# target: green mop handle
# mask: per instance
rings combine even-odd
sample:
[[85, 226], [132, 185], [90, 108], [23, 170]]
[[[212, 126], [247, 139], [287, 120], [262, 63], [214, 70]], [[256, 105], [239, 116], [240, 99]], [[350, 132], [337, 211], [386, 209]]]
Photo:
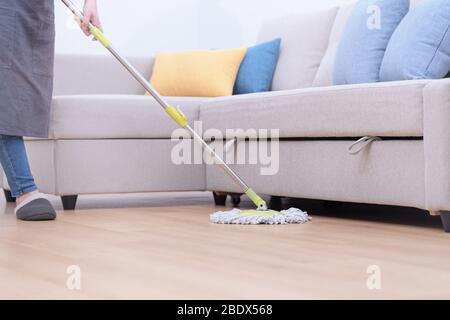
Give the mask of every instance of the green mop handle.
[[[204, 140], [188, 123], [188, 119], [178, 107], [175, 107], [166, 102], [164, 99], [144, 77], [132, 65], [129, 61], [125, 58], [113, 47], [112, 43], [100, 29], [89, 22], [89, 29], [92, 35], [111, 53], [154, 98], [169, 116], [182, 128], [186, 129], [196, 141], [202, 145], [203, 149], [216, 159], [217, 165], [223, 169], [243, 190], [246, 195], [252, 200], [259, 210], [267, 210], [267, 205], [265, 201], [238, 176], [224, 161]], [[69, 0], [61, 0], [68, 9], [78, 18], [82, 21], [84, 20], [84, 14]]]
[[[96, 39], [118, 59], [120, 63], [132, 73], [133, 75], [157, 101], [164, 109], [169, 115], [180, 127], [185, 128], [188, 123], [187, 117], [182, 113], [180, 109], [170, 105], [164, 100], [148, 81], [141, 76], [134, 67], [113, 48], [112, 43], [108, 38], [103, 32], [103, 31], [89, 22], [89, 30], [94, 37]], [[67, 7], [80, 21], [84, 21], [84, 14], [73, 4], [71, 0], [61, 0]]]

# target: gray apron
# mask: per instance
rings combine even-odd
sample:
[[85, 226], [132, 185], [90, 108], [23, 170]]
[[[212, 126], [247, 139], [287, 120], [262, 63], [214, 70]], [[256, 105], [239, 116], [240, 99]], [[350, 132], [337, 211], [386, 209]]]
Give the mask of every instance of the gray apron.
[[47, 137], [48, 133], [53, 84], [54, 42], [55, 37], [54, 16], [54, 0], [0, 0], [0, 134], [20, 136], [41, 137]]

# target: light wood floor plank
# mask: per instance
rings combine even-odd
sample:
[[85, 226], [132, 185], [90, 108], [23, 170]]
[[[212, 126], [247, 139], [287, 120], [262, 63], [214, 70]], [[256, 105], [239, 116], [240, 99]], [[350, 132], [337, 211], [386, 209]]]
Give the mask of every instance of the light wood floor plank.
[[[13, 214], [13, 205], [0, 203], [0, 255], [0, 299], [58, 298], [67, 299], [125, 298], [150, 299], [246, 299], [361, 298], [365, 299], [400, 298], [449, 299], [450, 295], [450, 237], [437, 228], [395, 223], [377, 222], [346, 217], [336, 217], [312, 213], [313, 221], [304, 225], [274, 226], [230, 226], [209, 224], [208, 215], [217, 209], [211, 203], [211, 196], [203, 193], [81, 197], [79, 210], [72, 212], [60, 212], [57, 221], [46, 223], [28, 223], [17, 221]], [[82, 273], [82, 290], [72, 291], [66, 287], [66, 268], [71, 265], [80, 266]], [[367, 269], [371, 265], [378, 265], [381, 269], [382, 289], [373, 291], [366, 289]]]

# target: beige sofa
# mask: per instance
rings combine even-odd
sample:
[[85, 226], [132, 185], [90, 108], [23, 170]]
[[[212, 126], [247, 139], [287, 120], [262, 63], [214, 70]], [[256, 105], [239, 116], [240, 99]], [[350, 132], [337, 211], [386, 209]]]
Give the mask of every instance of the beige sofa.
[[[258, 192], [267, 195], [404, 206], [420, 208], [442, 215], [447, 232], [450, 206], [450, 79], [394, 82], [343, 86], [332, 86], [331, 80], [333, 61], [339, 39], [352, 5], [287, 17], [267, 23], [261, 31], [259, 42], [280, 35], [284, 41], [273, 85], [273, 92], [220, 98], [168, 98], [173, 104], [180, 105], [191, 121], [201, 120], [205, 129], [214, 128], [223, 131], [230, 128], [280, 129], [280, 162], [278, 175], [261, 176], [258, 165], [231, 165]], [[84, 194], [206, 190], [239, 193], [243, 192], [215, 167], [202, 164], [176, 165], [171, 162], [171, 151], [176, 142], [171, 141], [171, 133], [176, 127], [151, 98], [143, 96], [143, 90], [111, 57], [60, 55], [56, 57], [55, 87], [50, 138], [43, 140], [29, 139], [27, 146], [34, 174], [42, 191], [62, 196], [66, 209], [74, 208], [77, 195]], [[348, 146], [363, 136], [380, 137], [357, 154], [348, 153]], [[153, 61], [147, 58], [129, 58], [139, 70], [150, 79]], [[239, 139], [237, 144], [249, 143]]]

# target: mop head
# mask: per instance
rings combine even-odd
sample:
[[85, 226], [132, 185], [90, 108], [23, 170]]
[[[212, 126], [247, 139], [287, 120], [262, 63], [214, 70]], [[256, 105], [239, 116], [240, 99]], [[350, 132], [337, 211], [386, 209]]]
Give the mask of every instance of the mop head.
[[305, 223], [311, 220], [308, 214], [296, 208], [289, 208], [291, 209], [279, 211], [269, 210], [264, 211], [254, 210], [244, 210], [234, 209], [229, 211], [217, 212], [211, 215], [210, 216], [210, 221], [217, 224], [242, 224], [247, 225], [268, 224], [272, 225], [281, 224], [300, 224]]

